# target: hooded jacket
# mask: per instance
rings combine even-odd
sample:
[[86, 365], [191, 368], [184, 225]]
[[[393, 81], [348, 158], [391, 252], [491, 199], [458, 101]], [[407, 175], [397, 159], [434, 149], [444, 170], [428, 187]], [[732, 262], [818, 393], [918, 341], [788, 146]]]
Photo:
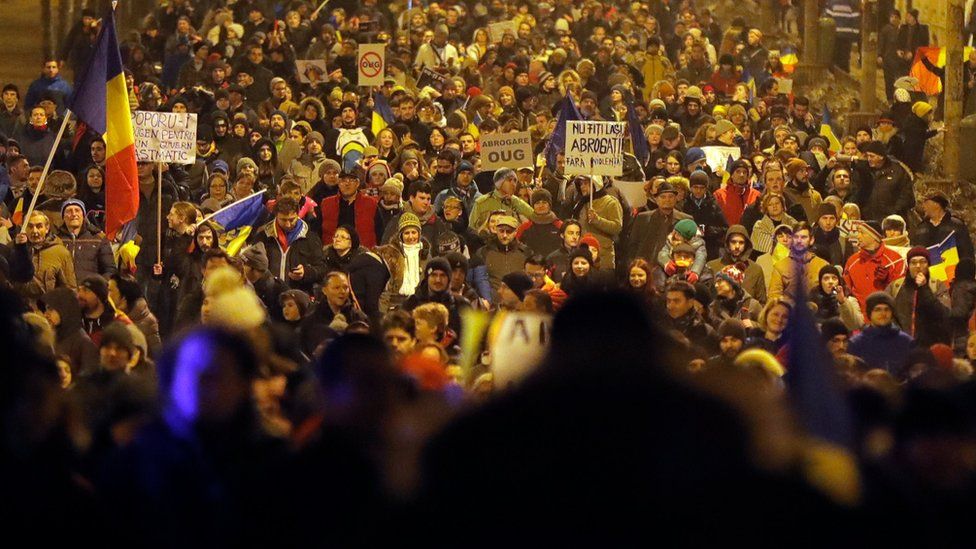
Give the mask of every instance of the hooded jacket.
[[[309, 228], [305, 221], [297, 221], [301, 226], [296, 228], [297, 232], [294, 238], [287, 248], [283, 247], [280, 241], [276, 221], [272, 220], [258, 231], [251, 242], [262, 242], [267, 253], [269, 265], [268, 270], [277, 278], [282, 281], [291, 289], [299, 289], [311, 295], [315, 284], [320, 282], [325, 274], [325, 264], [321, 241]], [[300, 280], [293, 280], [287, 275], [300, 265], [304, 267], [304, 277]]]
[[[732, 225], [726, 232], [719, 258], [707, 263], [706, 268], [713, 273], [718, 273], [726, 266], [736, 263], [743, 263], [747, 265], [744, 272], [745, 276], [742, 285], [743, 289], [751, 296], [761, 303], [765, 303], [767, 294], [765, 278], [761, 267], [751, 259], [753, 251], [752, 244], [746, 229], [741, 225]], [[745, 249], [740, 257], [734, 259], [728, 251], [728, 241], [734, 235], [742, 236], [745, 240]]]
[[57, 354], [66, 358], [70, 364], [73, 376], [77, 376], [95, 371], [99, 365], [99, 353], [97, 348], [82, 328], [82, 313], [74, 292], [67, 288], [57, 288], [46, 292], [41, 299], [45, 307], [56, 311], [60, 318], [60, 324], [55, 328], [56, 334], [55, 350]]

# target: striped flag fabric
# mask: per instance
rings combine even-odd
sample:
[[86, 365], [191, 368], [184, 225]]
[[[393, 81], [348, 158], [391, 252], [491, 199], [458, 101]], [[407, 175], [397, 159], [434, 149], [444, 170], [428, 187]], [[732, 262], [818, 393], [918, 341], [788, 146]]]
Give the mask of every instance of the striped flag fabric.
[[262, 199], [266, 190], [262, 190], [249, 196], [234, 202], [203, 219], [198, 225], [208, 220], [218, 225], [225, 231], [230, 231], [255, 224], [266, 209]]
[[647, 163], [650, 156], [649, 144], [644, 129], [639, 120], [637, 115], [633, 98], [632, 97], [628, 103], [627, 120], [628, 130], [634, 155], [642, 165]]
[[959, 255], [954, 230], [940, 243], [928, 248], [930, 259], [930, 274], [933, 279], [945, 281], [950, 283], [954, 280], [956, 267], [959, 262]]
[[103, 136], [106, 145], [105, 178], [106, 207], [105, 230], [109, 239], [113, 239], [124, 224], [136, 217], [140, 201], [131, 112], [116, 31], [114, 11], [110, 10], [102, 20], [102, 28], [89, 64], [78, 81], [67, 105], [81, 123]]
[[[940, 77], [928, 69], [922, 60], [923, 56], [932, 65], [938, 68], [944, 68], [946, 64], [946, 48], [942, 47], [921, 47], [916, 50], [909, 75], [918, 79], [917, 90], [923, 92], [927, 95], [939, 95], [942, 91], [942, 82]], [[964, 48], [963, 59], [967, 59], [974, 48], [968, 46]]]
[[828, 142], [830, 152], [838, 152], [841, 148], [841, 144], [834, 132], [832, 127], [830, 111], [825, 103], [823, 110], [823, 113], [819, 130], [820, 136], [824, 137]]

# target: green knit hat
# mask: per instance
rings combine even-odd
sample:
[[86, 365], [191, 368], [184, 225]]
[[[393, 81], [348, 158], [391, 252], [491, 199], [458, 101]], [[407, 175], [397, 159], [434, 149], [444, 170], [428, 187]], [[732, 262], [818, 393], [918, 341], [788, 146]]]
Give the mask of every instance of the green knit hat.
[[414, 214], [409, 212], [405, 212], [400, 215], [398, 226], [398, 233], [402, 233], [407, 227], [415, 227], [419, 232], [422, 228], [422, 226], [419, 218]]

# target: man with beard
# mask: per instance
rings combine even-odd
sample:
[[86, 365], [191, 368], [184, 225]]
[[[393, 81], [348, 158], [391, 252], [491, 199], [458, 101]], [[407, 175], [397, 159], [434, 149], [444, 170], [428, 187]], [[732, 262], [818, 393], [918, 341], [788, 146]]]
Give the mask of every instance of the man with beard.
[[433, 196], [437, 197], [452, 186], [455, 180], [455, 170], [457, 163], [457, 155], [455, 151], [451, 149], [444, 149], [438, 153], [434, 163], [434, 175], [430, 182]]
[[[116, 310], [109, 300], [109, 287], [107, 281], [100, 276], [94, 275], [85, 279], [78, 287], [77, 297], [82, 313], [82, 326], [89, 337], [95, 345], [100, 345], [103, 330], [118, 317]], [[125, 323], [129, 323], [128, 319], [121, 315], [125, 319]]]
[[23, 203], [22, 212], [26, 210], [32, 198], [32, 194], [28, 184], [30, 171], [31, 167], [29, 161], [26, 157], [19, 154], [15, 154], [8, 157], [6, 161], [7, 174], [9, 178], [9, 187], [3, 200], [8, 212], [14, 212], [17, 208], [17, 203], [23, 198]]
[[785, 169], [789, 180], [784, 189], [784, 193], [793, 203], [798, 205], [802, 208], [803, 218], [797, 217], [796, 213], [792, 207], [789, 214], [799, 220], [815, 223], [822, 199], [821, 194], [810, 186], [810, 166], [803, 160], [799, 158], [793, 158], [787, 162]]
[[725, 242], [719, 258], [709, 262], [705, 265], [712, 273], [717, 273], [729, 265], [739, 265], [744, 275], [742, 281], [742, 288], [761, 303], [766, 303], [766, 281], [763, 275], [762, 268], [752, 260], [752, 243], [749, 239], [749, 234], [742, 225], [732, 225], [725, 234]]
[[842, 265], [844, 261], [844, 250], [840, 238], [840, 232], [837, 221], [837, 212], [833, 205], [823, 203], [819, 206], [817, 219], [813, 234], [816, 243], [813, 249], [815, 254], [824, 259], [831, 265]]
[[[768, 299], [774, 299], [786, 295], [795, 300], [800, 290], [798, 284], [805, 284], [807, 289], [814, 288], [819, 284], [819, 274], [821, 269], [828, 265], [826, 261], [818, 257], [813, 253], [814, 239], [811, 226], [805, 222], [800, 222], [794, 227], [789, 256], [785, 257], [774, 264], [773, 271], [768, 290]], [[805, 278], [797, 281], [797, 272], [802, 272]]]
[[330, 128], [325, 135], [324, 151], [327, 157], [342, 163], [342, 149], [344, 145], [353, 142], [359, 142], [364, 148], [374, 141], [374, 136], [369, 128], [361, 127], [358, 123], [358, 107], [353, 101], [343, 101], [340, 106], [341, 127], [337, 128]]

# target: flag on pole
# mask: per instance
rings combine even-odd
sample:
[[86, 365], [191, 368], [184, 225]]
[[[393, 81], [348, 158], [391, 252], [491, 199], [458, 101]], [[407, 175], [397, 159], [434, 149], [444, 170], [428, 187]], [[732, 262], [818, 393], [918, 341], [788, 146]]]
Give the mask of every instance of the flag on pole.
[[[944, 68], [946, 64], [946, 48], [942, 47], [920, 47], [916, 51], [910, 70], [909, 75], [917, 79], [917, 90], [923, 92], [927, 95], [939, 95], [942, 91], [942, 81], [940, 77], [928, 69], [922, 59], [924, 57], [932, 65], [938, 68]], [[974, 48], [967, 46], [964, 49], [963, 60], [967, 60]]]
[[959, 264], [959, 256], [955, 234], [953, 230], [941, 243], [928, 247], [930, 259], [930, 267], [929, 271], [931, 276], [934, 280], [939, 280], [950, 282], [954, 280], [956, 266]]
[[633, 97], [628, 103], [627, 120], [628, 128], [634, 155], [640, 163], [642, 165], [646, 164], [650, 156], [649, 143], [636, 113]]
[[855, 443], [853, 414], [843, 392], [837, 387], [832, 359], [816, 326], [812, 312], [806, 305], [808, 292], [806, 285], [805, 263], [794, 262], [796, 286], [795, 305], [791, 308], [785, 336], [786, 344], [783, 350], [788, 367], [785, 379], [789, 401], [797, 419], [809, 438], [805, 445], [804, 474], [810, 483], [843, 504], [855, 504], [861, 496], [861, 482], [856, 459], [853, 450]]
[[748, 67], [744, 67], [741, 77], [741, 82], [745, 83], [748, 91], [748, 101], [751, 105], [754, 100], [756, 92], [756, 83], [754, 75], [752, 75]]
[[204, 218], [199, 224], [209, 220], [218, 225], [225, 231], [231, 231], [242, 227], [253, 226], [258, 220], [266, 209], [262, 199], [265, 189], [235, 202]]
[[566, 138], [566, 126], [568, 120], [581, 120], [582, 118], [571, 95], [568, 91], [562, 103], [555, 127], [545, 147], [544, 152], [547, 167], [551, 171], [555, 170], [557, 159], [557, 155], [564, 150]]
[[841, 150], [841, 143], [834, 133], [832, 128], [830, 112], [828, 107], [825, 103], [823, 111], [819, 132], [819, 135], [827, 139], [830, 152], [837, 152]]
[[373, 92], [373, 105], [371, 121], [371, 130], [374, 136], [383, 129], [394, 123], [395, 119], [392, 109], [389, 104], [386, 97], [381, 93]]
[[105, 228], [108, 238], [112, 239], [123, 225], [134, 218], [138, 211], [140, 199], [131, 113], [116, 32], [114, 11], [110, 10], [102, 20], [102, 28], [89, 64], [79, 79], [67, 106], [84, 125], [102, 135], [106, 144], [105, 177], [106, 209]]

